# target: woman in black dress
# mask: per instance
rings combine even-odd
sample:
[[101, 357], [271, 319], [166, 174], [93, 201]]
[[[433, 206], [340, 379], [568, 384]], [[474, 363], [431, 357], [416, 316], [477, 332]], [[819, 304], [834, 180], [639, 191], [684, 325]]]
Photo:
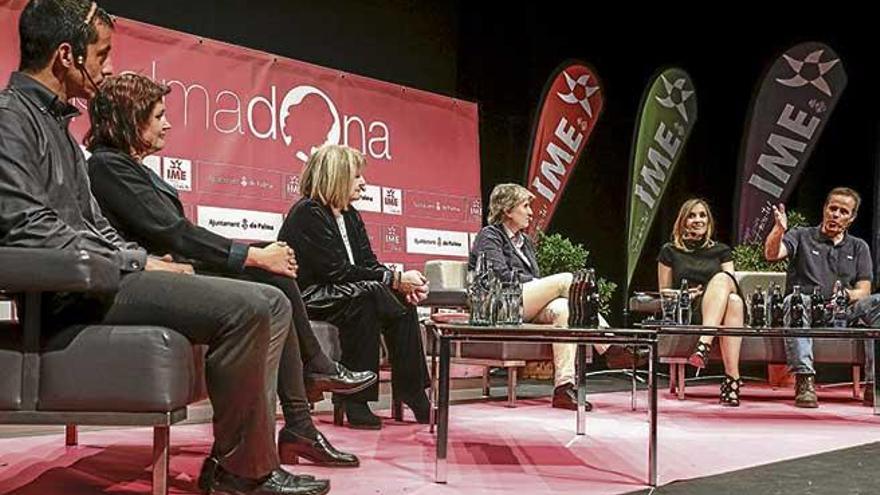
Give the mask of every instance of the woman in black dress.
[[[681, 207], [673, 231], [672, 240], [663, 246], [658, 257], [658, 284], [660, 291], [679, 289], [683, 280], [687, 280], [695, 308], [701, 308], [694, 315], [695, 322], [710, 326], [742, 326], [744, 321], [745, 304], [734, 276], [734, 266], [730, 247], [713, 239], [714, 221], [708, 205], [703, 199], [689, 199]], [[738, 406], [740, 401], [739, 392], [742, 383], [739, 372], [739, 361], [741, 337], [721, 336], [721, 351], [726, 375], [721, 385], [720, 401], [723, 405]], [[694, 353], [689, 357], [689, 363], [698, 368], [706, 367], [714, 336], [701, 336]]]
[[[363, 172], [366, 162], [363, 154], [349, 147], [327, 144], [314, 151], [302, 172], [301, 181], [302, 198], [292, 206], [279, 234], [279, 240], [291, 244], [299, 257], [299, 281], [310, 317], [327, 321], [339, 327], [343, 364], [351, 369], [378, 371], [380, 334], [384, 335], [392, 367], [392, 385], [394, 396], [400, 398], [413, 412], [418, 422], [428, 423], [429, 405], [424, 389], [430, 384], [415, 306], [427, 296], [428, 288], [426, 278], [417, 270], [393, 271], [379, 262], [371, 247], [364, 223], [352, 202], [359, 199], [365, 183]], [[366, 429], [380, 429], [382, 421], [368, 408], [367, 401], [378, 401], [378, 386], [374, 385], [361, 392], [345, 396], [341, 401], [350, 427]]]

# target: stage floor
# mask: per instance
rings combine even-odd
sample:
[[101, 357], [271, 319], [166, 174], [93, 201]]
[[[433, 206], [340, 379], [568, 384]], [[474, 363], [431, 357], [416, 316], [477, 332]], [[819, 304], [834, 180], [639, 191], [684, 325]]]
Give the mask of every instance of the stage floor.
[[[333, 494], [504, 494], [573, 493], [614, 494], [632, 492], [644, 487], [647, 465], [647, 421], [645, 393], [639, 393], [639, 410], [631, 411], [627, 391], [590, 395], [596, 409], [587, 416], [587, 436], [576, 437], [574, 413], [549, 408], [549, 399], [520, 400], [517, 409], [506, 408], [503, 401], [458, 403], [451, 408], [449, 484], [433, 484], [434, 438], [424, 425], [387, 420], [382, 431], [362, 431], [333, 427], [329, 413], [315, 416], [320, 428], [337, 447], [360, 454], [363, 467], [349, 471], [300, 465], [293, 470], [331, 478]], [[660, 393], [659, 446], [660, 484], [718, 474], [880, 441], [880, 417], [873, 416], [870, 409], [851, 399], [847, 388], [820, 390], [820, 409], [810, 410], [795, 409], [791, 402], [792, 390], [747, 384], [743, 405], [735, 410], [717, 405], [717, 386], [688, 386], [688, 399], [680, 402], [664, 391]], [[65, 448], [60, 434], [0, 439], [0, 493], [35, 494], [149, 493], [150, 429], [116, 429], [82, 432], [79, 447]], [[194, 493], [197, 473], [210, 445], [210, 425], [194, 424], [172, 427], [171, 493]]]

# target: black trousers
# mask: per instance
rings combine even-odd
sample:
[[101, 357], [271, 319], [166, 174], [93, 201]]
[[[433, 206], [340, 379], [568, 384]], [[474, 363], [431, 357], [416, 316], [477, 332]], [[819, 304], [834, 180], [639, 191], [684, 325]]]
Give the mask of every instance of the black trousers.
[[[309, 287], [302, 293], [310, 318], [328, 321], [339, 328], [343, 364], [353, 370], [371, 370], [378, 373], [380, 335], [384, 335], [392, 367], [392, 386], [394, 395], [405, 401], [422, 394], [430, 384], [416, 311], [414, 307], [401, 301], [389, 287], [377, 281], [361, 281], [348, 283]], [[378, 401], [378, 384], [345, 398], [355, 401]]]
[[311, 419], [306, 389], [304, 383], [304, 370], [319, 373], [335, 373], [334, 363], [323, 351], [312, 328], [298, 285], [294, 279], [262, 270], [247, 268], [240, 278], [273, 286], [281, 290], [291, 304], [293, 328], [283, 348], [278, 375], [278, 394], [286, 424], [299, 433], [308, 435], [314, 427]]
[[250, 478], [263, 477], [280, 465], [274, 441], [275, 426], [274, 415], [278, 366], [282, 350], [288, 340], [291, 318], [291, 307], [283, 293], [272, 286], [231, 279], [163, 272], [137, 272], [123, 276], [118, 292], [108, 305], [100, 322], [107, 324], [157, 325], [174, 329], [195, 343], [209, 345], [206, 359], [206, 381], [214, 412], [213, 424], [214, 442], [212, 452], [220, 458], [223, 467], [234, 474]]

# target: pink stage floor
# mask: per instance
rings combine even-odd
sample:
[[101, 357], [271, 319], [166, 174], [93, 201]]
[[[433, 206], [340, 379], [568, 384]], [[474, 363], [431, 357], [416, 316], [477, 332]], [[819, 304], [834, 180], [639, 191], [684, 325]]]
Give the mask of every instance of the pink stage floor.
[[[433, 484], [434, 438], [423, 425], [387, 421], [382, 431], [362, 431], [333, 427], [327, 414], [317, 418], [322, 430], [337, 446], [358, 453], [362, 459], [361, 469], [345, 470], [299, 466], [296, 470], [331, 478], [333, 494], [454, 494], [623, 493], [644, 488], [647, 464], [647, 421], [645, 393], [639, 393], [639, 411], [630, 411], [628, 393], [618, 392], [591, 396], [597, 410], [588, 414], [587, 435], [579, 438], [574, 433], [574, 413], [549, 408], [549, 399], [520, 401], [516, 409], [507, 409], [502, 402], [484, 402], [454, 405], [451, 410], [449, 482], [446, 486]], [[717, 387], [689, 387], [687, 401], [678, 401], [664, 392], [660, 392], [659, 467], [661, 483], [704, 476], [880, 441], [880, 417], [873, 417], [870, 409], [849, 398], [849, 389], [821, 390], [819, 410], [801, 410], [791, 406], [791, 390], [773, 390], [752, 384], [746, 388], [743, 406], [733, 410], [716, 405]], [[64, 448], [62, 434], [0, 440], [0, 493], [37, 494], [149, 493], [150, 429], [127, 429], [80, 433], [81, 447]], [[210, 425], [189, 425], [172, 427], [171, 493], [195, 492], [195, 478], [209, 446]]]

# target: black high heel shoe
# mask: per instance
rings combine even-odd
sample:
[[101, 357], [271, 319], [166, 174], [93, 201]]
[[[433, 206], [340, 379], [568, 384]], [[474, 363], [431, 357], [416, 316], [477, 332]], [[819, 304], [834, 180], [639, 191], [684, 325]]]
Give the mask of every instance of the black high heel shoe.
[[710, 343], [699, 341], [694, 352], [690, 356], [688, 359], [688, 363], [697, 368], [705, 368], [708, 362], [712, 347]]
[[348, 426], [354, 429], [380, 430], [382, 426], [381, 419], [372, 412], [366, 402], [359, 402], [348, 400], [342, 401], [344, 415], [348, 418]]
[[736, 407], [740, 406], [740, 398], [739, 394], [743, 383], [741, 378], [734, 378], [726, 374], [725, 377], [720, 386], [720, 402], [723, 406]]
[[333, 447], [323, 434], [319, 432], [314, 440], [299, 434], [285, 427], [278, 434], [278, 453], [282, 464], [294, 465], [299, 463], [300, 456], [316, 465], [335, 467], [359, 467], [359, 460], [356, 455], [340, 451]]

